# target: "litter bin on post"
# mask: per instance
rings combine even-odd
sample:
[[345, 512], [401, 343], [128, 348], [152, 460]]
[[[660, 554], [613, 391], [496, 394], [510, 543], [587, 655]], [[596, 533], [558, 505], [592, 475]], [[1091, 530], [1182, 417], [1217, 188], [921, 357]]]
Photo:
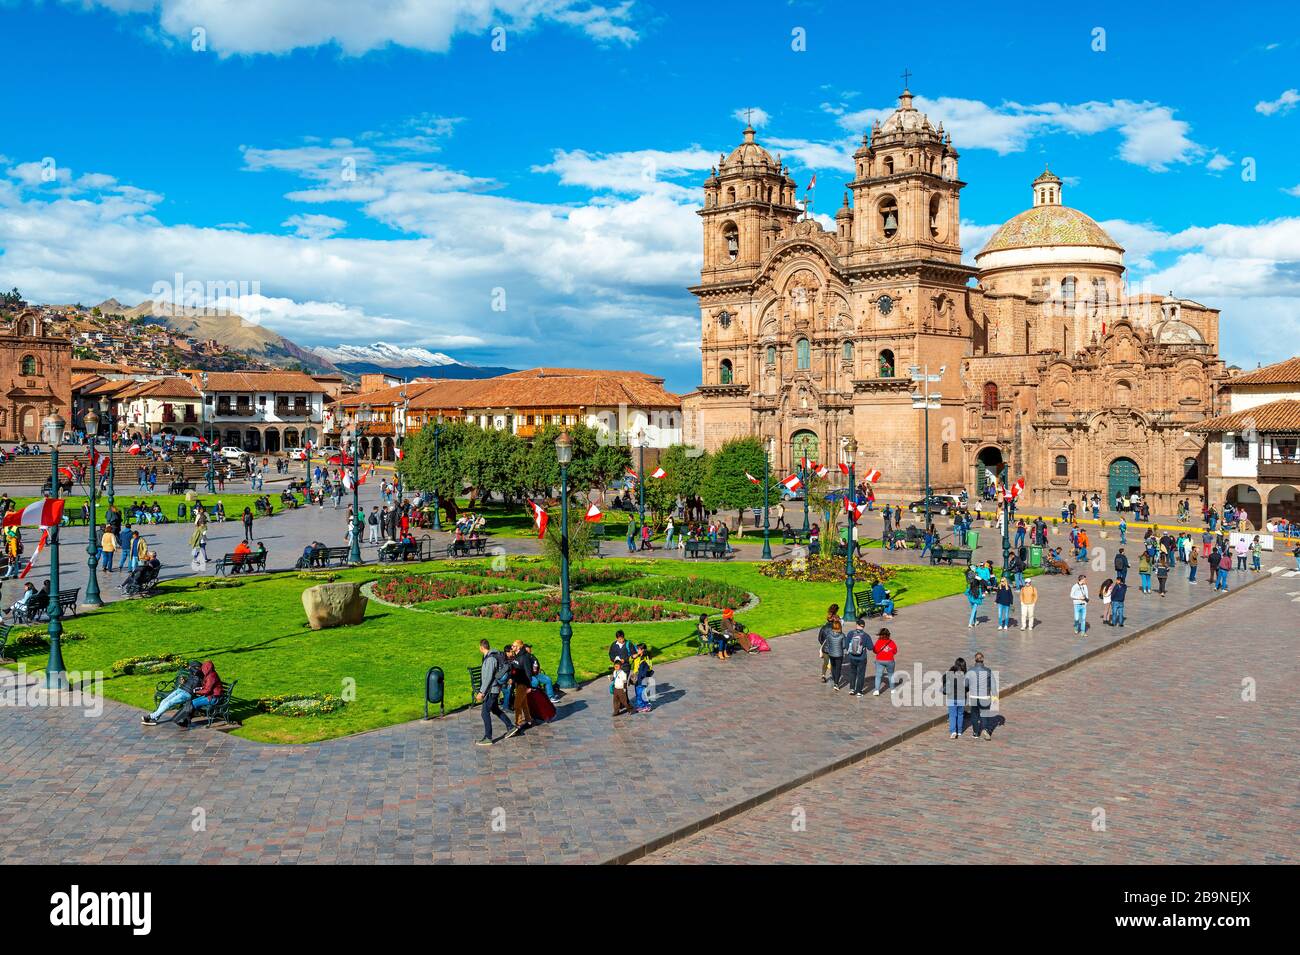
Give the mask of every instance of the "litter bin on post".
[[1042, 562], [1043, 548], [1039, 545], [1032, 545], [1029, 550], [1029, 561], [1028, 566], [1031, 568], [1042, 568]]
[[973, 551], [978, 548], [979, 538], [979, 532], [974, 530], [968, 530], [966, 537], [966, 547]]
[[425, 692], [424, 719], [429, 719], [429, 704], [437, 704], [440, 709], [440, 716], [445, 716], [444, 684], [444, 672], [441, 667], [433, 666], [427, 671], [425, 681]]

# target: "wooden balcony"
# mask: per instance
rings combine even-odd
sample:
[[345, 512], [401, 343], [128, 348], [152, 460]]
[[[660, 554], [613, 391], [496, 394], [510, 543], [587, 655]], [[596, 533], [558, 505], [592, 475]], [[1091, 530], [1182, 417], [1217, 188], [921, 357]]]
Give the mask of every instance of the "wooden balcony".
[[1265, 483], [1279, 483], [1300, 484], [1300, 460], [1276, 460], [1262, 459], [1257, 466], [1258, 479]]

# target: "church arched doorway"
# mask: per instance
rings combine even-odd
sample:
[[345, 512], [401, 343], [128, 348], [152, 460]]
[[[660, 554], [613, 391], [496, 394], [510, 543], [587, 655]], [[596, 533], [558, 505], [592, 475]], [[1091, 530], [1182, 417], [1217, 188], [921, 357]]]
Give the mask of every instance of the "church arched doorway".
[[20, 438], [29, 443], [36, 443], [42, 440], [40, 419], [35, 408], [27, 406], [19, 410], [17, 417], [19, 428]]
[[1237, 484], [1229, 488], [1225, 496], [1225, 503], [1230, 504], [1239, 512], [1244, 513], [1251, 526], [1256, 528], [1260, 527], [1261, 509], [1261, 499], [1258, 490], [1249, 484]]
[[1141, 492], [1140, 468], [1132, 459], [1121, 457], [1111, 462], [1108, 472], [1108, 483], [1107, 500], [1113, 502], [1117, 495], [1125, 498]]
[[801, 467], [803, 458], [807, 458], [810, 463], [818, 459], [819, 441], [817, 434], [810, 430], [805, 429], [794, 432], [791, 439], [792, 466], [796, 468]]
[[984, 498], [987, 488], [995, 485], [994, 478], [1001, 481], [1004, 460], [1001, 448], [990, 446], [979, 451], [976, 457], [976, 470], [975, 483], [978, 498]]

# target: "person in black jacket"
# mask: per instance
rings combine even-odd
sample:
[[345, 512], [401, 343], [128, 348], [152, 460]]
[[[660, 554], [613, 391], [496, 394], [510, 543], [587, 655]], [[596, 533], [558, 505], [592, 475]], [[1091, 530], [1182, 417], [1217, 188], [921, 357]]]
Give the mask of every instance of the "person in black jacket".
[[634, 648], [626, 639], [624, 632], [620, 629], [616, 632], [615, 639], [609, 649], [609, 662], [621, 661], [625, 672], [630, 672], [630, 662]]
[[1126, 581], [1126, 576], [1130, 566], [1130, 563], [1123, 547], [1119, 547], [1114, 562], [1114, 567], [1116, 574], [1116, 580], [1121, 581]]

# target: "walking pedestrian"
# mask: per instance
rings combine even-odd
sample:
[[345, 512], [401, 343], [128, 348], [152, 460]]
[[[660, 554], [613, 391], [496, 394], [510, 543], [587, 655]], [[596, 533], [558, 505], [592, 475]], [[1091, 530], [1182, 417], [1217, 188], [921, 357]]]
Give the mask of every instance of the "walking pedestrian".
[[970, 614], [968, 624], [968, 629], [973, 629], [978, 623], [978, 612], [984, 598], [984, 590], [983, 583], [980, 578], [972, 574], [969, 578], [966, 595], [970, 606]]
[[1140, 592], [1146, 594], [1151, 593], [1151, 585], [1152, 563], [1149, 551], [1144, 551], [1139, 560], [1138, 567], [1140, 583]]
[[253, 516], [250, 508], [246, 506], [243, 510], [242, 515], [242, 522], [244, 531], [244, 535], [243, 539], [250, 542], [254, 540], [253, 531]]
[[1161, 554], [1158, 559], [1156, 567], [1156, 573], [1158, 585], [1158, 594], [1163, 597], [1166, 596], [1166, 586], [1167, 580], [1170, 570], [1170, 560], [1167, 554]]
[[1071, 589], [1070, 595], [1073, 605], [1073, 614], [1074, 632], [1079, 635], [1086, 635], [1087, 624], [1086, 622], [1087, 606], [1089, 598], [1086, 575], [1080, 574]]
[[613, 662], [613, 670], [611, 675], [610, 688], [612, 699], [614, 718], [626, 712], [633, 712], [629, 702], [626, 691], [628, 676], [620, 659]]
[[1128, 587], [1123, 579], [1116, 581], [1110, 592], [1111, 610], [1111, 620], [1113, 626], [1125, 627], [1125, 601]]
[[829, 659], [825, 651], [826, 640], [832, 629], [832, 624], [839, 621], [839, 607], [836, 603], [828, 607], [826, 621], [819, 630], [818, 637], [820, 649], [819, 656], [819, 667], [822, 684], [827, 682], [830, 665]]
[[1021, 613], [1020, 629], [1032, 631], [1035, 625], [1035, 610], [1038, 597], [1038, 593], [1031, 579], [1020, 589]]
[[823, 645], [823, 651], [830, 662], [830, 672], [833, 689], [837, 691], [841, 688], [842, 683], [841, 679], [845, 640], [840, 619], [830, 620], [830, 627]]
[[489, 746], [493, 744], [491, 715], [496, 714], [507, 727], [505, 739], [515, 735], [520, 730], [513, 725], [500, 706], [500, 694], [502, 687], [508, 679], [508, 670], [505, 657], [500, 651], [493, 651], [488, 640], [482, 639], [479, 646], [482, 657], [480, 690], [475, 696], [475, 701], [481, 704], [481, 711], [484, 727], [484, 736], [475, 744], [481, 746]]
[[966, 675], [966, 692], [970, 707], [972, 729], [975, 738], [991, 739], [994, 719], [991, 715], [992, 708], [997, 698], [996, 677], [986, 665], [983, 653], [976, 653], [974, 660], [974, 665]]
[[868, 656], [873, 644], [865, 629], [865, 618], [858, 617], [854, 627], [846, 634], [845, 653], [849, 667], [849, 678], [850, 696], [861, 697], [864, 691]]
[[877, 639], [873, 648], [876, 658], [874, 695], [879, 695], [882, 689], [892, 689], [895, 666], [895, 659], [898, 649], [888, 628], [882, 628], [878, 631]]
[[949, 739], [956, 740], [963, 734], [965, 721], [966, 681], [967, 666], [964, 658], [959, 657], [945, 674], [944, 681], [944, 696], [949, 716]]
[[1014, 592], [1007, 578], [1003, 576], [999, 582], [995, 597], [998, 619], [998, 630], [1005, 631], [1009, 629], [1012, 608], [1014, 601]]

